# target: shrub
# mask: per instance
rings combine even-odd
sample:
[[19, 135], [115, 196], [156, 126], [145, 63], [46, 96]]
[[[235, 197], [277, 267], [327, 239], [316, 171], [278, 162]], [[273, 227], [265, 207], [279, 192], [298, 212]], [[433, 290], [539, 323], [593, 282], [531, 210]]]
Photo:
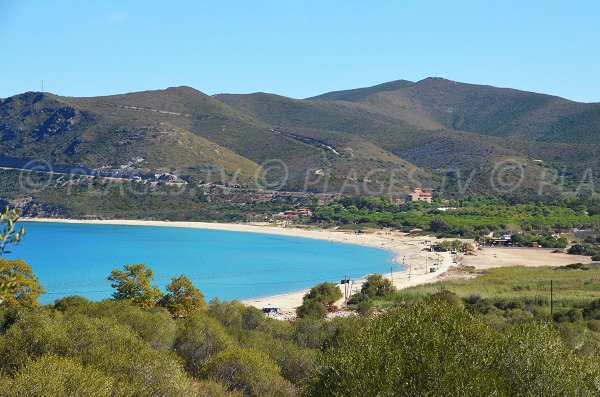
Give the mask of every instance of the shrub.
[[558, 322], [565, 322], [574, 323], [583, 321], [583, 313], [582, 309], [577, 308], [573, 308], [564, 313], [558, 313], [554, 314], [554, 320]]
[[120, 324], [113, 318], [92, 318], [76, 313], [66, 313], [39, 310], [19, 312], [15, 322], [0, 338], [0, 367], [10, 374], [15, 374], [25, 367], [29, 362], [45, 355], [54, 355], [71, 358], [79, 362], [85, 367], [92, 366], [106, 375], [115, 378], [116, 395], [141, 396], [155, 395], [168, 396], [191, 396], [193, 389], [178, 359], [171, 353], [153, 349], [150, 344], [144, 341], [128, 326]]
[[78, 361], [53, 355], [46, 355], [32, 362], [16, 373], [13, 381], [8, 384], [0, 394], [7, 397], [16, 397], [27, 396], [46, 397], [65, 396], [92, 397], [113, 396], [113, 387], [114, 379], [93, 368], [85, 367]]
[[237, 301], [225, 302], [220, 301], [217, 297], [208, 304], [208, 314], [219, 321], [223, 326], [237, 326], [241, 327], [243, 322], [242, 317], [242, 313], [245, 307], [244, 305]]
[[120, 324], [128, 326], [141, 338], [150, 344], [154, 349], [163, 350], [170, 349], [175, 338], [176, 328], [175, 322], [167, 311], [161, 308], [154, 308], [147, 310], [142, 309], [134, 305], [128, 301], [115, 301], [107, 300], [100, 302], [89, 302], [85, 303], [80, 299], [75, 299], [65, 298], [55, 303], [55, 306], [70, 316], [77, 314], [84, 316], [101, 319], [103, 318], [114, 319]]
[[496, 331], [481, 318], [445, 303], [437, 305], [413, 305], [408, 309], [385, 313], [362, 327], [358, 327], [351, 335], [339, 341], [337, 346], [328, 351], [315, 375], [307, 384], [303, 396], [358, 395], [376, 395], [380, 396], [411, 395], [473, 396], [498, 395], [594, 396], [597, 391], [597, 381], [600, 371], [596, 360], [579, 357], [568, 350], [557, 333], [548, 326], [532, 323], [522, 326], [514, 326], [507, 332]]
[[588, 320], [600, 320], [600, 299], [596, 299], [588, 304], [586, 306], [583, 310], [583, 314], [585, 319]]
[[215, 381], [209, 380], [201, 380], [196, 382], [195, 387], [196, 389], [197, 397], [243, 397], [243, 393], [240, 391], [227, 391], [225, 387], [220, 383]]
[[340, 299], [343, 295], [341, 291], [338, 286], [330, 282], [325, 282], [315, 286], [304, 296], [304, 300], [307, 300], [320, 302], [325, 305], [330, 305], [334, 303]]
[[375, 307], [375, 305], [370, 301], [360, 301], [357, 306], [357, 310], [358, 314], [364, 317], [369, 317], [373, 314]]
[[333, 338], [336, 332], [335, 322], [327, 322], [312, 318], [300, 318], [293, 322], [293, 339], [299, 346], [308, 348], [321, 349], [325, 346], [327, 342]]
[[396, 288], [389, 279], [385, 278], [380, 274], [373, 274], [368, 276], [366, 282], [362, 285], [361, 292], [364, 294], [371, 296], [388, 296], [392, 295], [396, 292]]
[[62, 312], [65, 312], [69, 310], [86, 308], [93, 303], [89, 300], [81, 296], [69, 296], [63, 298], [57, 299], [54, 303], [54, 308]]
[[282, 376], [294, 384], [299, 384], [310, 376], [314, 370], [319, 353], [319, 350], [299, 347], [294, 341], [275, 337], [263, 331], [257, 330], [249, 331], [238, 328], [228, 329], [230, 335], [236, 339], [240, 347], [261, 350], [267, 353], [277, 364], [280, 367]]
[[310, 318], [321, 319], [327, 315], [328, 311], [324, 304], [318, 301], [310, 300], [305, 300], [300, 307], [296, 309], [297, 316], [300, 318]]
[[199, 374], [203, 366], [210, 357], [234, 345], [233, 341], [227, 334], [221, 325], [215, 320], [202, 313], [195, 313], [183, 321], [178, 332], [174, 345], [174, 350], [185, 359], [185, 367], [188, 372], [195, 376]]
[[265, 397], [276, 396], [295, 396], [295, 387], [281, 377], [277, 364], [264, 352], [259, 350], [232, 348], [224, 351], [212, 357], [204, 367], [204, 375], [225, 385], [228, 390], [241, 390], [247, 396]]
[[587, 324], [588, 329], [589, 329], [594, 332], [600, 333], [600, 320], [589, 320]]
[[438, 304], [445, 304], [449, 305], [458, 309], [464, 309], [464, 305], [462, 300], [454, 293], [448, 290], [443, 290], [433, 294], [429, 296], [429, 301]]

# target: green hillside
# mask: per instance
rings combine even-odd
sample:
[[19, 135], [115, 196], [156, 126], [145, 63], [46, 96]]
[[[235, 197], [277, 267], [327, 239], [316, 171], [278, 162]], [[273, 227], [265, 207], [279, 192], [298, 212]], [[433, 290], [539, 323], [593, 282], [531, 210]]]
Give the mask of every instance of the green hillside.
[[385, 85], [361, 89], [365, 95], [356, 95], [355, 90], [337, 92], [316, 97], [311, 100], [333, 100], [359, 103], [370, 108], [375, 112], [380, 113], [429, 128], [436, 122], [448, 128], [498, 136], [511, 136], [534, 141], [581, 143], [597, 143], [600, 139], [600, 103], [579, 103], [554, 96], [491, 86], [460, 83], [441, 78], [428, 78], [412, 84], [405, 82], [390, 87]]
[[[100, 169], [106, 172], [151, 174], [168, 172], [190, 181], [207, 181], [206, 173], [224, 172], [229, 177], [239, 173], [236, 183], [250, 186], [252, 177], [260, 173], [260, 164], [275, 159], [285, 162], [289, 178], [283, 189], [302, 190], [308, 183], [314, 191], [337, 191], [349, 181], [370, 189], [382, 186], [389, 192], [399, 193], [398, 186], [445, 187], [445, 193], [455, 194], [460, 183], [456, 179], [444, 180], [445, 173], [458, 171], [464, 179], [473, 174], [469, 188], [472, 192], [490, 192], [490, 174], [497, 163], [510, 159], [524, 169], [523, 188], [534, 191], [540, 182], [540, 175], [560, 173], [566, 177], [567, 185], [575, 186], [586, 172], [598, 175], [600, 142], [600, 105], [579, 103], [552, 96], [507, 89], [459, 83], [439, 78], [429, 78], [415, 83], [401, 80], [365, 88], [334, 92], [303, 100], [263, 93], [242, 95], [224, 94], [209, 96], [190, 87], [180, 87], [101, 97], [77, 98], [31, 92], [0, 100], [0, 165], [6, 165], [8, 158], [22, 162], [34, 158], [67, 167], [81, 166], [88, 169]], [[281, 171], [268, 176], [274, 180], [284, 175]], [[344, 193], [354, 194], [354, 188]]]

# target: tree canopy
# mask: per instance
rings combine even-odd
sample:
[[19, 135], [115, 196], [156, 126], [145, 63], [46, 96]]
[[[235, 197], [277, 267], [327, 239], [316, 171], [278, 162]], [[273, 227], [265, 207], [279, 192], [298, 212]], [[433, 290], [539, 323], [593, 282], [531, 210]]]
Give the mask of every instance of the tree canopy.
[[0, 306], [8, 307], [21, 306], [27, 306], [29, 307], [38, 305], [38, 297], [45, 292], [38, 279], [28, 264], [22, 260], [8, 260], [0, 257]]
[[134, 304], [143, 308], [150, 308], [155, 306], [158, 301], [163, 295], [161, 291], [150, 283], [154, 280], [154, 274], [152, 270], [148, 268], [143, 264], [135, 264], [133, 265], [125, 265], [123, 270], [115, 269], [107, 279], [112, 282], [111, 287], [116, 289], [112, 296], [116, 300], [129, 300]]
[[372, 274], [367, 277], [367, 279], [361, 288], [361, 292], [366, 295], [373, 297], [374, 296], [388, 296], [393, 294], [397, 291], [395, 287], [390, 280], [384, 277], [380, 274]]
[[334, 303], [342, 297], [343, 295], [340, 289], [334, 284], [330, 282], [325, 282], [315, 286], [304, 296], [304, 300], [311, 301], [316, 301], [321, 303], [325, 305], [330, 305]]
[[185, 317], [196, 310], [204, 309], [206, 305], [203, 294], [193, 284], [190, 279], [183, 275], [172, 279], [171, 283], [166, 286], [168, 293], [163, 296], [158, 302], [159, 305], [166, 308], [174, 317]]

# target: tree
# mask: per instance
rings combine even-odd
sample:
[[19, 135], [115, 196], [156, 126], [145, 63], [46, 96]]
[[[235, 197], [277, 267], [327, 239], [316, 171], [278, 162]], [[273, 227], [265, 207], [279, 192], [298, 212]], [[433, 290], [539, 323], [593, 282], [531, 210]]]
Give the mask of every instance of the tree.
[[451, 228], [446, 221], [441, 218], [442, 217], [436, 216], [430, 223], [430, 229], [435, 232], [440, 232], [449, 231]]
[[18, 244], [25, 234], [25, 230], [22, 226], [19, 232], [15, 231], [15, 225], [20, 216], [20, 213], [18, 209], [9, 210], [7, 205], [0, 213], [0, 256], [8, 251], [5, 251], [9, 245]]
[[331, 305], [342, 297], [342, 292], [336, 285], [330, 282], [325, 282], [315, 286], [304, 296], [302, 305], [296, 309], [298, 317], [322, 318], [327, 314], [327, 310], [326, 306]]
[[112, 295], [115, 300], [127, 300], [137, 306], [144, 308], [149, 308], [154, 307], [163, 294], [157, 287], [150, 285], [154, 279], [154, 275], [152, 270], [148, 268], [144, 264], [124, 265], [125, 270], [113, 270], [107, 280], [112, 281], [111, 287], [117, 290]]
[[310, 290], [304, 297], [304, 301], [316, 301], [321, 303], [325, 305], [330, 305], [334, 303], [338, 300], [343, 296], [341, 290], [334, 284], [330, 282], [326, 282], [317, 285]]
[[7, 260], [0, 257], [0, 306], [6, 307], [23, 306], [34, 306], [38, 305], [37, 298], [45, 292], [38, 279], [28, 264], [22, 260]]
[[158, 303], [160, 306], [164, 307], [171, 313], [173, 317], [186, 317], [193, 311], [206, 308], [206, 304], [202, 293], [192, 283], [186, 276], [182, 275], [180, 277], [172, 278], [171, 283], [166, 286], [168, 293], [161, 298]]
[[366, 281], [361, 288], [361, 292], [366, 295], [373, 296], [388, 296], [392, 295], [396, 292], [396, 288], [389, 279], [385, 278], [380, 274], [373, 274], [368, 276]]

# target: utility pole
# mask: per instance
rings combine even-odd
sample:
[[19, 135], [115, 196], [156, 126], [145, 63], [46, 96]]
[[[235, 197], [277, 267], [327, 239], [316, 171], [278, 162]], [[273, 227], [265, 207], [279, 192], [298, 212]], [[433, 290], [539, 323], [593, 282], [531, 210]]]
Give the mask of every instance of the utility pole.
[[345, 275], [343, 280], [339, 283], [344, 285], [344, 301], [347, 305], [349, 291], [348, 289], [350, 285], [350, 281], [347, 277], [347, 275]]
[[550, 298], [551, 312], [551, 316], [553, 316], [553, 280], [550, 280]]
[[390, 267], [390, 278], [393, 286], [393, 267]]
[[347, 302], [347, 290], [348, 284], [347, 279], [347, 275], [345, 275], [344, 278], [344, 290], [345, 302]]

